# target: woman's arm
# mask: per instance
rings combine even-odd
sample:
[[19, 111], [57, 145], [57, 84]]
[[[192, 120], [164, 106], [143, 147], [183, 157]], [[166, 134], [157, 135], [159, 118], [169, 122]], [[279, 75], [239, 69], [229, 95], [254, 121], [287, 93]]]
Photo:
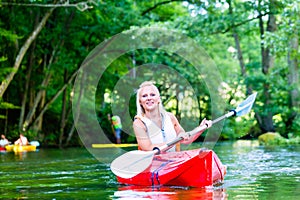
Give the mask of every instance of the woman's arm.
[[[182, 135], [182, 136], [185, 135], [185, 131], [182, 127], [173, 113], [168, 113], [170, 117], [175, 130], [177, 134], [177, 136]], [[190, 144], [186, 142], [189, 142], [190, 138], [185, 138], [184, 140], [179, 143], [186, 144]], [[176, 148], [177, 152], [178, 151], [180, 150], [180, 146], [181, 145], [177, 144], [178, 146]]]
[[[195, 141], [204, 131], [200, 131], [196, 134], [190, 137], [187, 136], [185, 130], [182, 128], [177, 119], [171, 112], [170, 115], [170, 116], [176, 132], [177, 134], [177, 136], [181, 136], [184, 137], [184, 140], [181, 141], [182, 144], [189, 144]], [[207, 128], [211, 127], [212, 123], [211, 120], [209, 120], [203, 119], [199, 126], [201, 126], [207, 124]]]
[[194, 130], [201, 126], [206, 126], [206, 129], [205, 129], [201, 131], [197, 131], [199, 132], [190, 137], [190, 139], [188, 139], [188, 142], [190, 142], [186, 144], [189, 144], [195, 141], [204, 131], [212, 126], [212, 122], [211, 120], [207, 120], [205, 117], [201, 122], [199, 126], [194, 129]]
[[15, 145], [20, 144], [20, 138], [14, 142]]

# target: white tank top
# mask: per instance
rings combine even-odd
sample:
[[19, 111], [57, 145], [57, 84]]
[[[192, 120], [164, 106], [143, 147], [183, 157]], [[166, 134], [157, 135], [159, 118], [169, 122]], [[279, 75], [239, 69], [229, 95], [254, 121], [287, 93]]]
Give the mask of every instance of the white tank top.
[[[172, 141], [177, 138], [177, 134], [174, 128], [174, 126], [169, 115], [167, 113], [165, 114], [161, 114], [162, 116], [162, 129], [159, 127], [149, 119], [147, 117], [141, 116], [136, 116], [136, 118], [138, 118], [142, 120], [146, 127], [146, 131], [150, 140], [151, 140], [152, 144], [157, 144], [166, 142], [167, 143]], [[174, 152], [176, 151], [176, 147], [175, 145], [166, 152]]]

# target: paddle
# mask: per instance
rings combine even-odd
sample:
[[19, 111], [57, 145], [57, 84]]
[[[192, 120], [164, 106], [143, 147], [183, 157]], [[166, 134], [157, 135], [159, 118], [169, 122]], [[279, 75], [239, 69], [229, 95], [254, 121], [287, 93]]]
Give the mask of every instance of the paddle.
[[[123, 178], [131, 178], [142, 172], [150, 166], [152, 162], [154, 155], [167, 150], [177, 143], [184, 139], [183, 137], [179, 137], [172, 141], [159, 148], [156, 148], [152, 151], [144, 151], [136, 150], [128, 152], [124, 154], [117, 158], [112, 162], [110, 167], [112, 172], [117, 176]], [[254, 93], [245, 100], [234, 110], [229, 111], [228, 113], [212, 121], [212, 125], [226, 118], [233, 116], [241, 116], [249, 113], [255, 100], [257, 93]], [[206, 124], [186, 133], [190, 136], [192, 136], [196, 134], [200, 131], [207, 129]]]

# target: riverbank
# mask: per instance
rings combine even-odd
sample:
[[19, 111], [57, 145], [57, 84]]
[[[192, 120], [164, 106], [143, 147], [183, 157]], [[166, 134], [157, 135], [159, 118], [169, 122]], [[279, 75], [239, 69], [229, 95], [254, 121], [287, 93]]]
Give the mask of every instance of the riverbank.
[[258, 140], [261, 145], [268, 145], [266, 146], [275, 145], [296, 145], [300, 144], [300, 138], [299, 136], [295, 137], [287, 138], [282, 137], [279, 133], [275, 132], [269, 132], [264, 134], [263, 134], [258, 137]]

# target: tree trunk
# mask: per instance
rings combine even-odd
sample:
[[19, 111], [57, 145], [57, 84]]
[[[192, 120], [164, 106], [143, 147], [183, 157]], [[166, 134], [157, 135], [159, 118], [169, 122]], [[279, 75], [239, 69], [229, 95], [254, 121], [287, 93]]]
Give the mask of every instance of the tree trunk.
[[[42, 99], [42, 96], [45, 91], [45, 88], [48, 86], [51, 76], [50, 70], [49, 69], [41, 85], [41, 87], [40, 91], [39, 91], [34, 99], [34, 102], [32, 107], [26, 117], [26, 119], [23, 124], [23, 128], [22, 126], [23, 131], [26, 131], [27, 129], [30, 125], [33, 119], [36, 112], [38, 106]], [[49, 66], [48, 69], [50, 68]], [[51, 67], [51, 64], [50, 65]]]
[[[22, 131], [22, 127], [24, 120], [25, 116], [26, 106], [28, 94], [30, 83], [31, 76], [32, 70], [34, 63], [34, 52], [36, 45], [36, 41], [35, 39], [30, 50], [30, 54], [28, 63], [26, 75], [25, 80], [25, 91], [24, 89], [21, 105], [20, 117], [19, 122], [19, 131]], [[35, 20], [35, 26], [37, 26], [39, 21], [40, 16], [40, 12], [36, 15]]]
[[[37, 132], [36, 138], [37, 140], [41, 140], [41, 142], [44, 138], [44, 134], [42, 133], [43, 121], [43, 117], [44, 116], [40, 117], [40, 119], [33, 124], [33, 129], [36, 134]], [[44, 107], [46, 100], [46, 92], [47, 91], [43, 90], [41, 96], [42, 94], [41, 99], [39, 106], [40, 109]]]
[[38, 114], [38, 115], [35, 119], [33, 123], [34, 124], [41, 118], [48, 108], [59, 96], [73, 80], [76, 76], [78, 72], [81, 69], [77, 69], [63, 86], [63, 87], [59, 89], [55, 95], [47, 102]]
[[[59, 147], [62, 148], [63, 142], [64, 131], [66, 123], [67, 103], [67, 92], [65, 89], [63, 93], [62, 104], [62, 110], [61, 117], [60, 130], [59, 143]], [[65, 83], [67, 80], [68, 72], [65, 68], [64, 79]]]
[[287, 120], [286, 125], [288, 130], [291, 129], [292, 124], [297, 115], [299, 111], [296, 110], [300, 107], [299, 86], [300, 88], [299, 79], [299, 65], [297, 57], [298, 56], [299, 44], [298, 30], [296, 29], [290, 40], [289, 44], [288, 59], [287, 57], [288, 61], [289, 72], [288, 79], [289, 85], [293, 86], [293, 87], [290, 91], [290, 99], [289, 104], [292, 109], [292, 111], [290, 115]]
[[[66, 123], [67, 118], [69, 114], [68, 113], [70, 112], [67, 112], [67, 97], [68, 95], [66, 90], [64, 90], [63, 95], [62, 106], [61, 121], [60, 128], [59, 143], [59, 147], [62, 148], [63, 146], [63, 141], [65, 129]], [[69, 32], [69, 27], [74, 16], [74, 12], [72, 12], [68, 18], [65, 23], [65, 27], [64, 34], [68, 34]], [[68, 71], [69, 70], [65, 69], [64, 74], [64, 83], [67, 83], [68, 81], [67, 79], [68, 75]], [[62, 47], [64, 44], [65, 40], [63, 39], [61, 42], [60, 46]], [[69, 108], [69, 111], [71, 111], [71, 105]]]
[[36, 39], [38, 35], [45, 25], [47, 21], [51, 15], [55, 8], [55, 7], [51, 8], [50, 8], [41, 21], [38, 25], [25, 42], [23, 46], [21, 48], [15, 60], [15, 62], [12, 70], [11, 71], [11, 72], [1, 84], [0, 87], [0, 98], [2, 98], [6, 90], [13, 79], [18, 70], [27, 51], [30, 46], [35, 39]]
[[[48, 63], [47, 67], [43, 67], [46, 68], [47, 68], [45, 77], [40, 87], [41, 87], [40, 91], [39, 91], [34, 99], [34, 103], [26, 117], [26, 119], [23, 124], [23, 131], [25, 131], [31, 123], [36, 112], [37, 107], [41, 100], [42, 100], [42, 96], [45, 92], [45, 89], [48, 85], [52, 75], [50, 69], [53, 63], [56, 56], [58, 50], [63, 44], [63, 42], [61, 40], [57, 46], [53, 49], [51, 56], [48, 62], [47, 56], [45, 53], [44, 59], [44, 63]], [[43, 104], [42, 108], [44, 106]]]
[[[271, 94], [269, 89], [270, 87], [270, 83], [266, 82], [263, 85], [263, 90], [262, 99], [264, 103], [263, 108], [263, 112], [259, 113], [256, 113], [256, 118], [263, 133], [264, 132], [274, 132], [275, 130], [273, 122], [273, 115], [271, 101]], [[269, 69], [273, 67], [274, 63], [274, 58], [271, 54], [270, 52], [271, 46], [265, 46], [265, 34], [263, 20], [261, 16], [259, 19], [260, 34], [261, 40], [261, 44], [262, 66], [262, 71], [265, 76], [269, 76]], [[273, 14], [269, 14], [268, 16], [267, 29], [265, 29], [269, 32], [275, 32], [276, 30], [276, 19], [274, 15]], [[271, 0], [270, 5], [273, 4]], [[260, 10], [259, 13], [261, 15]]]
[[5, 112], [5, 119], [4, 132], [5, 136], [8, 132], [8, 109], [6, 109]]
[[300, 106], [299, 91], [299, 67], [298, 63], [297, 54], [299, 48], [299, 44], [298, 35], [294, 35], [294, 36], [290, 41], [290, 50], [288, 54], [289, 75], [288, 77], [289, 79], [289, 85], [290, 85], [294, 86], [292, 90], [290, 92], [291, 99], [290, 101], [290, 105], [293, 107], [298, 107]]
[[[227, 0], [227, 2], [229, 6], [229, 13], [231, 16], [231, 26], [233, 27], [232, 30], [232, 35], [234, 39], [235, 43], [235, 46], [237, 50], [237, 52], [239, 63], [241, 70], [241, 74], [244, 79], [248, 78], [247, 77], [247, 74], [245, 64], [243, 57], [242, 51], [241, 49], [239, 36], [237, 31], [235, 27], [236, 27], [234, 21], [235, 17], [234, 16], [232, 2], [231, 0]], [[252, 88], [248, 85], [246, 85], [246, 96], [252, 94]]]
[[68, 134], [68, 138], [67, 138], [65, 146], [68, 146], [75, 131], [75, 124], [77, 124], [80, 116], [80, 103], [81, 99], [84, 94], [83, 85], [85, 81], [86, 76], [84, 75], [86, 74], [82, 74], [83, 78], [82, 76], [81, 81], [80, 85], [81, 83], [80, 92], [78, 98], [76, 107], [77, 111], [75, 118], [74, 116], [74, 121], [72, 127], [69, 132]]
[[22, 128], [24, 121], [26, 108], [27, 98], [29, 91], [30, 80], [31, 76], [32, 68], [33, 62], [32, 64], [33, 54], [33, 49], [32, 51], [32, 55], [30, 57], [29, 66], [28, 64], [25, 80], [25, 91], [24, 89], [21, 105], [20, 117], [19, 122], [19, 131], [21, 131], [23, 130], [23, 126]]

